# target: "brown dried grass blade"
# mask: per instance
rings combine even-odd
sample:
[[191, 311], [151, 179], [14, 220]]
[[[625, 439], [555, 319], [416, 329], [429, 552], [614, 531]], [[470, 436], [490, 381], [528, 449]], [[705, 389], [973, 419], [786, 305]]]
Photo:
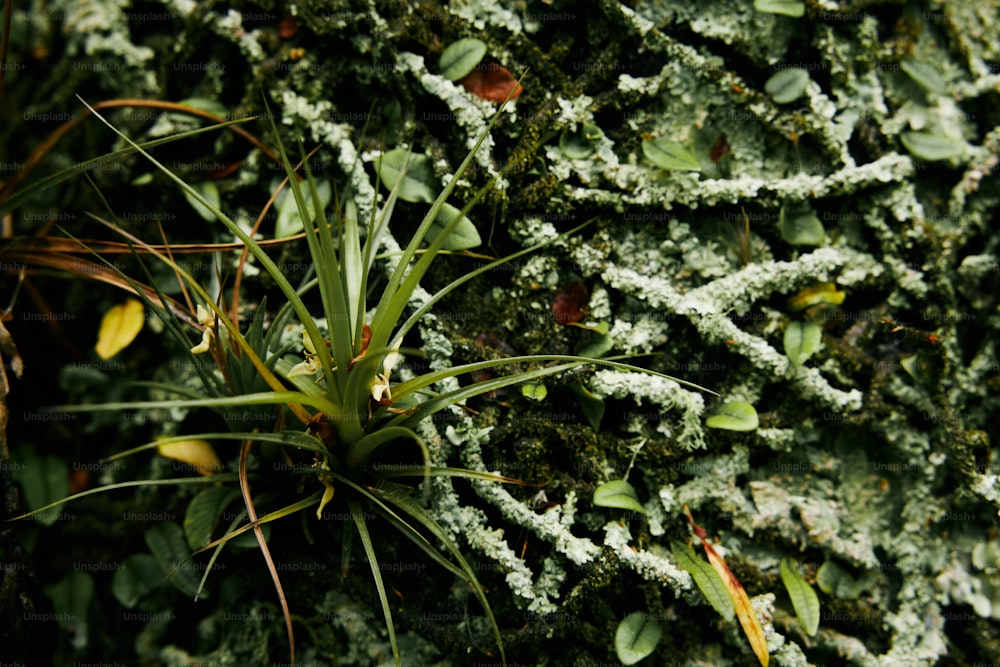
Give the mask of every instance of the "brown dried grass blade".
[[[288, 605], [287, 599], [272, 557], [260, 526], [255, 525], [253, 531], [277, 591], [286, 627], [290, 648], [290, 664], [294, 667], [295, 663], [295, 646], [292, 619]], [[258, 519], [250, 492], [247, 474], [247, 462], [252, 441], [248, 440], [243, 442], [240, 453], [239, 468], [239, 476], [240, 488], [250, 521], [255, 523]]]

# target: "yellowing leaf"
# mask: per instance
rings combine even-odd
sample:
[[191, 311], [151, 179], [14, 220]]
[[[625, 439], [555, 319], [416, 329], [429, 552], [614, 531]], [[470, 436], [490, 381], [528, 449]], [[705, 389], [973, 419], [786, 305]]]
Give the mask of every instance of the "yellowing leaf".
[[736, 614], [753, 651], [763, 667], [767, 667], [769, 660], [769, 655], [766, 638], [757, 616], [752, 607], [748, 596], [743, 587], [729, 569], [724, 560], [708, 543], [703, 540], [703, 544], [710, 563], [722, 579], [731, 597]]
[[201, 475], [211, 475], [222, 471], [222, 465], [210, 444], [204, 440], [190, 440], [158, 445], [157, 450], [160, 455], [166, 458], [187, 464]]
[[144, 308], [140, 301], [133, 299], [128, 299], [125, 303], [114, 306], [107, 311], [102, 319], [95, 351], [103, 359], [109, 359], [129, 345], [136, 337], [141, 330], [144, 322]]
[[684, 510], [694, 533], [701, 541], [709, 561], [721, 579], [727, 590], [732, 601], [738, 619], [754, 653], [763, 667], [767, 667], [769, 662], [769, 653], [765, 634], [757, 616], [752, 607], [748, 596], [738, 580], [728, 567], [724, 560], [709, 543], [707, 533], [695, 523], [686, 504]]
[[843, 303], [846, 293], [842, 291], [838, 291], [834, 283], [820, 283], [804, 289], [789, 299], [788, 306], [794, 310], [801, 310], [819, 304], [828, 304], [839, 305]]

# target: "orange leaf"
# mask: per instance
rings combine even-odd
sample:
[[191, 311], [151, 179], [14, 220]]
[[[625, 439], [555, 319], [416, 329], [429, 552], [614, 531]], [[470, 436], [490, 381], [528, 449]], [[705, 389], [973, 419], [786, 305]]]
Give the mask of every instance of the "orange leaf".
[[289, 14], [285, 14], [279, 22], [279, 36], [283, 39], [290, 39], [296, 35], [298, 28], [297, 23], [294, 17]]
[[469, 92], [485, 100], [497, 103], [503, 103], [510, 95], [510, 99], [515, 99], [523, 92], [523, 88], [508, 70], [496, 64], [480, 65], [459, 81]]
[[726, 587], [734, 606], [736, 614], [753, 651], [763, 667], [767, 667], [769, 662], [769, 655], [766, 638], [762, 627], [751, 605], [749, 597], [740, 583], [723, 559], [708, 542], [706, 532], [694, 523], [692, 516], [685, 504], [684, 509], [694, 533], [701, 541], [709, 561], [713, 568], [719, 575]]
[[727, 588], [733, 603], [737, 617], [754, 652], [763, 667], [767, 667], [769, 660], [769, 656], [765, 634], [745, 590], [730, 570], [721, 556], [706, 542], [702, 541], [704, 547], [710, 563], [722, 579]]

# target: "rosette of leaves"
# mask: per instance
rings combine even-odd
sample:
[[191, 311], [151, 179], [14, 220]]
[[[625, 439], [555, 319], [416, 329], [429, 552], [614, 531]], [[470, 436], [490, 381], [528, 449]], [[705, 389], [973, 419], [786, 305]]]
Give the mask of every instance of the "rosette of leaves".
[[[466, 215], [494, 184], [490, 181], [461, 210], [446, 203], [500, 114], [494, 116], [445, 188], [439, 188], [425, 157], [398, 150], [383, 155], [375, 171], [393, 186], [384, 202], [374, 201], [369, 219], [363, 224], [349, 195], [342, 207], [330, 211], [304, 157], [299, 169], [293, 166], [272, 120], [290, 194], [294, 199], [313, 267], [321, 268], [295, 287], [262, 245], [202, 194], [95, 112], [96, 116], [232, 233], [271, 278], [285, 299], [265, 332], [261, 318], [241, 333], [233, 316], [210, 296], [209, 290], [171, 256], [109, 222], [140, 253], [162, 262], [180, 279], [197, 302], [186, 309], [160, 291], [147, 270], [148, 286], [105, 262], [118, 275], [119, 284], [138, 296], [190, 353], [202, 383], [201, 389], [167, 383], [143, 383], [178, 398], [54, 407], [60, 411], [211, 409], [225, 416], [231, 409], [263, 411], [268, 418], [254, 421], [268, 427], [247, 430], [241, 420], [227, 420], [230, 432], [195, 433], [149, 443], [118, 454], [115, 459], [179, 442], [240, 442], [237, 470], [184, 478], [122, 482], [84, 491], [32, 511], [37, 513], [94, 493], [148, 484], [237, 485], [245, 507], [214, 541], [212, 529], [232, 495], [218, 492], [196, 496], [185, 523], [187, 542], [195, 553], [214, 552], [196, 591], [201, 592], [220, 550], [251, 531], [266, 561], [281, 604], [293, 663], [296, 649], [291, 613], [262, 528], [269, 523], [316, 506], [318, 518], [329, 502], [343, 502], [369, 563], [396, 665], [402, 664], [388, 597], [368, 523], [368, 509], [392, 525], [433, 560], [469, 584], [486, 613], [503, 663], [507, 663], [499, 629], [479, 579], [449, 535], [414, 497], [406, 479], [452, 476], [521, 483], [498, 475], [432, 465], [428, 448], [415, 430], [420, 422], [473, 397], [519, 383], [528, 383], [590, 363], [670, 377], [618, 361], [561, 355], [520, 356], [435, 370], [395, 384], [390, 380], [407, 334], [437, 302], [482, 273], [540, 248], [545, 242], [473, 270], [437, 292], [407, 316], [412, 296], [437, 256], [454, 243], [457, 230], [465, 248], [476, 228]], [[404, 195], [431, 205], [378, 292], [368, 297], [377, 255], [397, 201]], [[500, 365], [526, 366], [527, 372], [488, 379], [438, 394], [432, 390], [438, 382]], [[263, 448], [278, 447], [295, 483], [276, 491], [260, 462]], [[381, 467], [374, 464], [383, 449], [409, 445], [422, 457], [423, 465]], [[282, 343], [281, 332], [296, 321], [302, 326], [303, 356], [290, 355], [296, 342]], [[317, 292], [327, 330], [322, 332], [305, 301]], [[195, 354], [210, 354], [220, 372], [206, 372]], [[177, 540], [172, 540], [170, 558], [158, 558], [165, 569], [170, 562], [179, 568]], [[201, 341], [192, 347], [191, 328], [200, 329]], [[303, 493], [302, 476], [311, 478], [311, 492]], [[269, 488], [255, 498], [250, 485]], [[257, 504], [267, 505], [267, 513], [258, 513]]]

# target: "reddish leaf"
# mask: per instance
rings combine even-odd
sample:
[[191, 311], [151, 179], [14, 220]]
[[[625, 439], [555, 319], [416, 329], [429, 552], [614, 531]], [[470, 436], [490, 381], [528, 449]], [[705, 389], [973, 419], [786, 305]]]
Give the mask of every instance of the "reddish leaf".
[[508, 70], [494, 63], [478, 65], [474, 70], [459, 81], [469, 92], [485, 100], [497, 103], [502, 103], [509, 97], [514, 100], [523, 92], [523, 88]]
[[585, 317], [590, 295], [582, 281], [575, 281], [566, 284], [557, 295], [552, 305], [552, 313], [556, 322], [563, 325], [579, 322]]
[[85, 490], [89, 487], [90, 475], [89, 470], [85, 469], [74, 469], [70, 474], [69, 482], [70, 486], [69, 490], [70, 494], [75, 494]]
[[710, 150], [709, 155], [710, 160], [714, 163], [718, 164], [721, 160], [732, 152], [724, 134], [720, 134]]
[[290, 39], [296, 35], [298, 28], [295, 18], [289, 14], [285, 14], [279, 22], [279, 34], [282, 39]]

